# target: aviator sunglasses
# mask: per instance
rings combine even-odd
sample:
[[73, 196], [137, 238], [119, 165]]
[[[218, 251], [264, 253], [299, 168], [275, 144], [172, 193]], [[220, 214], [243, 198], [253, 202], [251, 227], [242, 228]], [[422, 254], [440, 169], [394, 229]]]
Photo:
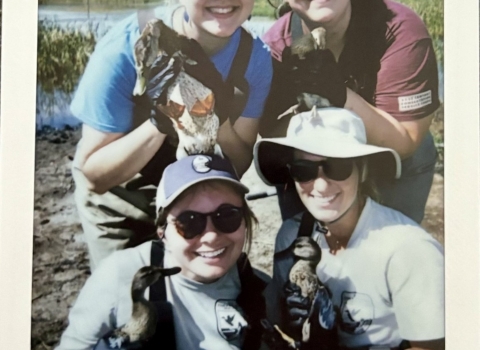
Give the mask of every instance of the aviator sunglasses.
[[319, 161], [301, 160], [295, 160], [287, 164], [290, 175], [294, 181], [302, 183], [311, 181], [317, 179], [318, 175], [318, 168], [322, 167], [323, 172], [327, 178], [336, 181], [343, 181], [349, 178], [353, 170], [354, 160], [351, 158], [328, 158], [328, 159]]
[[194, 211], [184, 211], [172, 220], [176, 228], [180, 235], [186, 239], [192, 239], [197, 236], [202, 234], [205, 230], [207, 223], [207, 218], [210, 217], [215, 228], [222, 233], [228, 234], [237, 231], [242, 222], [244, 211], [243, 207], [238, 207], [226, 204], [220, 206], [214, 212], [206, 213], [202, 213]]

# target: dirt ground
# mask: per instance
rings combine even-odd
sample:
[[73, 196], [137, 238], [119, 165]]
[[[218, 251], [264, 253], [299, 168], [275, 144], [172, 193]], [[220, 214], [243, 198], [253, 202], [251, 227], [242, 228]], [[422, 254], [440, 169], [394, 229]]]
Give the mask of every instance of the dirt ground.
[[[75, 146], [79, 138], [79, 130], [69, 129], [62, 131], [47, 130], [37, 134], [35, 174], [34, 230], [32, 316], [32, 338], [31, 348], [35, 350], [50, 350], [58, 343], [62, 330], [66, 327], [68, 311], [89, 274], [88, 258], [81, 228], [76, 211], [72, 194], [74, 186], [70, 168]], [[270, 274], [274, 240], [281, 221], [275, 196], [250, 202], [253, 210], [261, 223], [255, 233], [250, 256], [254, 266]], [[443, 244], [444, 240], [443, 185], [443, 176], [436, 173], [433, 187], [427, 204], [426, 215], [422, 225]], [[242, 180], [250, 188], [252, 193], [260, 191], [266, 187], [256, 175], [255, 170], [251, 167]]]

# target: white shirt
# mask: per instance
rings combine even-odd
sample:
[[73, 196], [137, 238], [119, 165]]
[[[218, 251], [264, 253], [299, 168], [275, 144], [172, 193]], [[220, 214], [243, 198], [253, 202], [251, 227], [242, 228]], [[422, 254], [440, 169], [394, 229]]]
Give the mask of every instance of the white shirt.
[[[399, 212], [381, 205], [370, 199], [368, 199], [346, 249], [332, 255], [323, 234], [313, 232], [312, 236], [317, 238], [322, 251], [322, 257], [317, 269], [318, 278], [330, 289], [337, 316], [340, 344], [347, 347], [356, 347], [370, 345], [398, 346], [402, 339], [413, 340], [427, 340], [444, 338], [445, 334], [444, 323], [445, 319], [444, 290], [444, 263], [443, 248], [436, 240], [413, 221]], [[276, 240], [273, 282], [266, 289], [267, 312], [274, 322], [281, 322], [281, 316], [278, 312], [281, 301], [281, 291], [288, 278], [288, 272], [294, 262], [292, 254], [277, 254], [288, 249], [297, 236], [300, 223], [300, 215], [284, 222]]]

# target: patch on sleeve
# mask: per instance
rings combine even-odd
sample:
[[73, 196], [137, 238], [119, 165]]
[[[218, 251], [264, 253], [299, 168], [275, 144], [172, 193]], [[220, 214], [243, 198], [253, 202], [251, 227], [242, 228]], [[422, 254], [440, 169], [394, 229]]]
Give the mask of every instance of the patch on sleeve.
[[425, 92], [424, 92], [413, 95], [407, 96], [402, 96], [398, 98], [399, 104], [399, 111], [408, 111], [417, 109], [428, 105], [432, 103], [432, 91], [430, 90]]

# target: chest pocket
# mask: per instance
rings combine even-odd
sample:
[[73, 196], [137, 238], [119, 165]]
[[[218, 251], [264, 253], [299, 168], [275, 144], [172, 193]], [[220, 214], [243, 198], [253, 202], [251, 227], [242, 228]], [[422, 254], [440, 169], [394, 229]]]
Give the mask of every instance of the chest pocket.
[[[232, 126], [241, 115], [247, 103], [250, 91], [248, 82], [245, 77], [253, 47], [253, 37], [243, 28], [241, 28], [241, 35], [239, 44], [226, 82], [234, 86], [234, 98], [229, 118]], [[176, 149], [177, 141], [170, 137], [168, 137], [154, 156], [140, 172], [143, 176], [148, 184], [158, 185], [164, 170], [168, 165], [176, 161]], [[133, 112], [134, 116], [134, 129], [140, 125], [150, 117], [150, 104], [147, 95], [145, 94], [141, 96], [132, 96], [135, 104]], [[155, 18], [154, 9], [138, 10], [138, 18], [140, 33], [148, 21]]]

